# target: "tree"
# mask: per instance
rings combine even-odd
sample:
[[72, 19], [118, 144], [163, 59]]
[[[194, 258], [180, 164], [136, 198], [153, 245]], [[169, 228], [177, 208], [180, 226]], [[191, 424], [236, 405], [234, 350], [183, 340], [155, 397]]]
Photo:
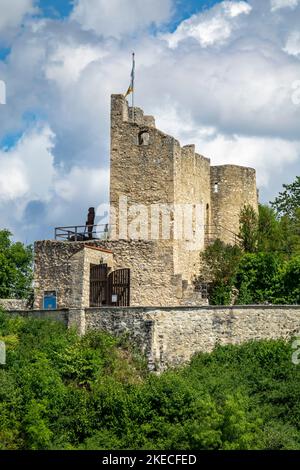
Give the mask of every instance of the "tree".
[[284, 241], [285, 239], [280, 221], [276, 218], [276, 214], [273, 208], [266, 205], [259, 205], [258, 233], [258, 252], [267, 252], [282, 251], [284, 248]]
[[246, 253], [241, 259], [235, 277], [235, 285], [240, 291], [238, 302], [239, 304], [250, 303], [256, 304], [270, 301], [272, 296], [272, 290], [278, 276], [280, 268], [280, 260], [274, 253]]
[[282, 304], [300, 304], [300, 256], [296, 256], [286, 262], [282, 268], [279, 276], [276, 283], [274, 283], [273, 294], [273, 303]]
[[7, 230], [0, 230], [0, 298], [27, 298], [31, 295], [32, 289], [32, 277], [33, 251], [31, 246], [25, 246], [20, 242], [15, 243], [11, 241], [11, 233]]
[[297, 176], [295, 181], [290, 184], [283, 184], [284, 191], [280, 192], [278, 197], [272, 203], [271, 201], [271, 205], [275, 210], [278, 217], [286, 216], [294, 220], [296, 210], [300, 208], [300, 176]]
[[210, 303], [215, 305], [230, 304], [233, 284], [233, 280], [238, 264], [239, 260], [242, 255], [242, 251], [237, 245], [233, 246], [224, 244], [221, 240], [217, 239], [214, 243], [207, 248], [201, 255], [202, 272], [198, 279], [198, 282], [205, 281], [205, 282], [209, 281], [212, 283], [212, 287], [210, 295]]
[[295, 209], [293, 218], [286, 216], [281, 217], [279, 224], [280, 225], [280, 229], [282, 240], [282, 251], [286, 253], [289, 257], [295, 255], [300, 254], [300, 208]]
[[239, 235], [243, 248], [247, 252], [252, 253], [257, 251], [258, 235], [258, 216], [253, 207], [249, 205], [245, 205], [240, 213], [240, 230]]

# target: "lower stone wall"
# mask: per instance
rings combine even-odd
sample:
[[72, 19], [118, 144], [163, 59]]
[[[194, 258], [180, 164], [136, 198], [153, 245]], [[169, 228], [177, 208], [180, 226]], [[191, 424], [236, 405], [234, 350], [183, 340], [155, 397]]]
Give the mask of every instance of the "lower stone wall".
[[25, 310], [28, 308], [30, 308], [29, 305], [29, 301], [25, 299], [0, 299], [0, 307], [1, 307], [6, 310], [16, 310], [20, 311]]
[[300, 306], [262, 306], [214, 307], [207, 307], [135, 308], [85, 309], [85, 329], [103, 329], [114, 334], [129, 333], [138, 346], [142, 346], [142, 350], [147, 354], [150, 369], [162, 370], [170, 366], [176, 366], [189, 361], [196, 352], [211, 352], [217, 345], [236, 344], [253, 340], [287, 338], [300, 335]]
[[15, 311], [10, 313], [34, 316], [40, 318], [50, 318], [62, 321], [70, 327], [77, 327], [81, 335], [90, 330], [103, 330], [116, 335], [128, 334], [136, 345], [147, 358], [150, 370], [161, 370], [188, 362], [195, 353], [202, 352], [211, 352], [217, 345], [238, 344], [249, 341], [267, 339], [288, 339], [294, 336], [300, 336], [300, 306], [246, 306], [220, 307], [207, 306], [203, 307], [159, 307], [97, 308], [45, 311], [27, 311], [21, 312]]
[[11, 315], [19, 315], [26, 318], [47, 319], [55, 321], [59, 321], [63, 323], [66, 327], [68, 327], [69, 321], [69, 313], [68, 309], [54, 310], [21, 310], [23, 311], [17, 310], [10, 310], [6, 309], [6, 313], [7, 312]]

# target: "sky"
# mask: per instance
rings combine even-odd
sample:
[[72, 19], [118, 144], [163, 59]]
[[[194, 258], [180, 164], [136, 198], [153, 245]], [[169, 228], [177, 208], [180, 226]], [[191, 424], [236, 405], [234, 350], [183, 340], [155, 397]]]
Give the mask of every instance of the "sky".
[[[246, 1], [154, 0], [0, 0], [0, 228], [9, 228], [17, 240], [30, 243], [37, 239], [53, 238], [54, 226], [80, 225], [85, 223], [88, 207], [108, 202], [109, 174], [109, 124], [110, 94], [125, 92], [129, 86], [132, 50], [136, 52], [136, 105], [155, 117], [158, 128], [180, 140], [182, 145], [195, 143], [197, 152], [211, 159], [212, 164], [237, 164], [256, 168], [261, 202], [266, 203], [277, 195], [283, 184], [293, 181], [300, 172], [300, 0], [250, 0]], [[3, 97], [4, 86], [6, 90], [5, 105]]]

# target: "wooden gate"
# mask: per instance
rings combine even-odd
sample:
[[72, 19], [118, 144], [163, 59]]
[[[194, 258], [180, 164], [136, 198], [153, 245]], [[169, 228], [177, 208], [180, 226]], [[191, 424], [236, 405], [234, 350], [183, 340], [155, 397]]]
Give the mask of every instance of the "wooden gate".
[[130, 306], [130, 269], [119, 269], [108, 274], [108, 268], [107, 264], [95, 265], [91, 264], [90, 269], [90, 307], [115, 306]]
[[90, 307], [100, 307], [108, 304], [107, 290], [108, 270], [107, 264], [95, 265], [91, 264], [90, 269]]
[[130, 269], [118, 269], [118, 270], [111, 272], [108, 277], [108, 305], [117, 306], [130, 306]]

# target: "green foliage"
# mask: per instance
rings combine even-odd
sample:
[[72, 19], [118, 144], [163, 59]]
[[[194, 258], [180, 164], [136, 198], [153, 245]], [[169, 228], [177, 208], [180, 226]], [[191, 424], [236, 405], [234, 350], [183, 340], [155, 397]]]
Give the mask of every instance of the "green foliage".
[[240, 292], [237, 303], [242, 304], [247, 300], [247, 303], [259, 304], [271, 300], [272, 294], [272, 290], [279, 274], [279, 261], [275, 254], [269, 253], [246, 253], [241, 259], [239, 263], [235, 277], [235, 285]]
[[11, 233], [7, 230], [0, 230], [0, 298], [30, 298], [32, 291], [32, 272], [33, 254], [31, 246], [26, 247], [20, 242], [13, 243], [11, 240]]
[[229, 305], [231, 304], [232, 296], [232, 285], [231, 278], [228, 283], [221, 282], [213, 283], [210, 293], [210, 297], [209, 297], [211, 306], [212, 305]]
[[241, 241], [243, 249], [247, 252], [252, 253], [256, 252], [257, 248], [258, 240], [258, 226], [259, 228], [258, 216], [251, 205], [245, 205], [241, 211], [240, 216], [240, 228], [239, 237]]
[[271, 204], [274, 209], [279, 217], [285, 216], [291, 219], [293, 219], [297, 210], [299, 210], [300, 206], [300, 176], [297, 176], [294, 182], [290, 184], [283, 184], [284, 189], [279, 195]]
[[284, 249], [285, 238], [281, 227], [280, 222], [276, 217], [275, 211], [270, 207], [266, 205], [259, 205], [258, 233], [258, 252], [272, 252], [283, 251]]
[[280, 225], [281, 237], [283, 241], [281, 250], [289, 257], [296, 255], [300, 255], [300, 208], [295, 209], [293, 218], [286, 216], [281, 217], [280, 221]]
[[242, 253], [239, 247], [235, 246], [227, 245], [221, 241], [217, 239], [214, 243], [207, 248], [201, 255], [202, 261], [203, 266], [204, 264], [204, 271], [206, 276], [212, 277], [215, 282], [222, 282], [226, 285], [228, 282], [234, 274], [236, 269], [236, 266], [240, 258]]
[[214, 305], [230, 304], [232, 295], [232, 289], [234, 276], [240, 259], [242, 255], [241, 249], [237, 246], [228, 245], [217, 239], [213, 244], [208, 247], [201, 255], [202, 272], [200, 277], [196, 281], [196, 283], [209, 280], [211, 281], [210, 303]]
[[[245, 206], [240, 215], [240, 232], [239, 237], [241, 241], [243, 252], [237, 247], [227, 246], [218, 240], [201, 255], [202, 267], [198, 282], [211, 282], [209, 300], [212, 305], [247, 304], [271, 303], [278, 304], [300, 304], [299, 286], [300, 282], [299, 275], [300, 240], [300, 208], [294, 205], [292, 213], [288, 210], [280, 218], [274, 209], [260, 204], [258, 217], [251, 206]], [[237, 290], [238, 295], [234, 295]]]
[[239, 346], [218, 347], [213, 353], [196, 355], [189, 366], [165, 372], [159, 376], [147, 373], [143, 362], [131, 347], [127, 338], [117, 339], [101, 332], [92, 332], [82, 339], [73, 331], [68, 331], [58, 322], [11, 317], [0, 313], [0, 336], [5, 337], [17, 337], [12, 347], [8, 348], [6, 366], [0, 366], [0, 449], [104, 449], [210, 450], [271, 449], [300, 449], [300, 366], [293, 365], [291, 359], [293, 351], [290, 345], [282, 341], [253, 342]]
[[300, 304], [300, 256], [296, 256], [284, 264], [281, 269], [274, 285], [272, 293], [273, 303], [282, 304]]

